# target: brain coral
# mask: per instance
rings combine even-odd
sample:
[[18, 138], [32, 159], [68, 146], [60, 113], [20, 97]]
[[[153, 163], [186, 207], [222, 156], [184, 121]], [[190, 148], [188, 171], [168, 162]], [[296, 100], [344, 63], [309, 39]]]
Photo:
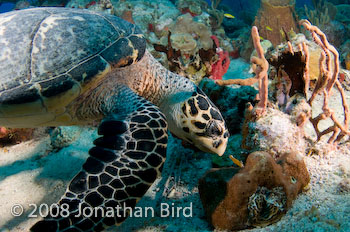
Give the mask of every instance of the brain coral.
[[206, 50], [207, 50], [213, 47], [213, 42], [210, 36], [213, 34], [211, 34], [211, 30], [209, 27], [202, 23], [194, 21], [192, 16], [190, 14], [186, 14], [178, 17], [176, 21], [170, 29], [173, 34], [172, 36], [179, 33], [183, 34], [187, 34], [197, 40], [198, 44], [197, 45], [198, 49], [202, 48]]
[[180, 50], [184, 52], [189, 54], [193, 54], [197, 46], [197, 44], [196, 42], [190, 34], [180, 33], [175, 34], [171, 35], [171, 42], [173, 46], [176, 50]]

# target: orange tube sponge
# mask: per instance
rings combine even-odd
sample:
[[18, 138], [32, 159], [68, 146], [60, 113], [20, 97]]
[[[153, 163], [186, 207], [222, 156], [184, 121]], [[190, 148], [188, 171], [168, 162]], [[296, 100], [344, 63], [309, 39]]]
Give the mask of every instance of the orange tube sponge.
[[310, 180], [309, 174], [305, 164], [301, 156], [295, 153], [289, 153], [285, 154], [275, 161], [270, 154], [261, 151], [252, 153], [248, 156], [245, 167], [241, 169], [235, 168], [230, 168], [214, 169], [208, 172], [199, 182], [199, 191], [201, 200], [209, 220], [216, 229], [225, 230], [236, 230], [245, 229], [254, 226], [258, 226], [267, 225], [277, 221], [291, 206], [299, 193], [306, 187]]

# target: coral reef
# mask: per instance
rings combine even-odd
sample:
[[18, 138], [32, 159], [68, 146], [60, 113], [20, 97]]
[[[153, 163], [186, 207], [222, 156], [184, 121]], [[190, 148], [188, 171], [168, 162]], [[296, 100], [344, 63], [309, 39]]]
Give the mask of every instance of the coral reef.
[[267, 152], [254, 152], [248, 156], [245, 167], [241, 169], [235, 168], [230, 168], [214, 169], [208, 172], [199, 182], [199, 193], [207, 216], [209, 220], [216, 229], [225, 230], [236, 230], [259, 226], [267, 225], [279, 220], [282, 215], [289, 209], [299, 193], [306, 187], [310, 180], [309, 175], [304, 162], [301, 156], [295, 153], [288, 153], [284, 154], [276, 161]]
[[238, 18], [232, 19], [230, 19], [224, 18], [222, 25], [224, 29], [227, 36], [231, 38], [235, 38], [239, 37], [246, 28], [249, 28], [248, 24], [247, 24], [242, 20]]
[[259, 28], [260, 35], [265, 39], [269, 40], [275, 46], [283, 42], [283, 36], [284, 32], [288, 32], [292, 30], [295, 32], [299, 32], [299, 27], [295, 15], [295, 0], [261, 0], [261, 7], [259, 10], [255, 20], [253, 24]]
[[349, 194], [350, 192], [350, 178], [343, 178], [339, 184], [338, 183], [337, 193], [340, 194]]
[[[213, 78], [214, 79], [221, 79], [224, 74], [226, 73], [229, 66], [229, 52], [220, 47], [219, 40], [217, 36], [212, 35], [210, 26], [200, 21], [196, 21], [189, 13], [179, 16], [176, 21], [168, 25], [168, 35], [157, 35], [161, 36], [160, 41], [161, 44], [154, 44], [155, 51], [167, 53], [167, 63], [170, 70], [187, 77], [197, 84], [201, 81], [204, 76]], [[232, 50], [232, 46], [228, 44], [229, 49]]]
[[276, 92], [277, 96], [275, 97], [279, 100], [278, 105], [286, 104], [286, 101], [291, 97], [296, 94], [301, 94], [305, 96], [306, 86], [305, 88], [304, 74], [306, 66], [306, 58], [301, 51], [295, 52], [290, 50], [292, 45], [289, 41], [288, 44], [289, 48], [284, 50], [285, 51], [270, 59], [270, 64], [276, 69], [274, 70], [277, 75], [275, 79], [277, 91]]
[[17, 10], [25, 9], [29, 7], [31, 6], [29, 5], [31, 5], [29, 1], [25, 0], [20, 0], [22, 1], [18, 1], [15, 6], [14, 9]]
[[[188, 13], [187, 14], [179, 16], [176, 21], [169, 30], [172, 32], [172, 36], [176, 35], [177, 34], [186, 34], [191, 35], [195, 34], [195, 37], [197, 37], [197, 45], [198, 49], [202, 48], [205, 50], [207, 50], [213, 47], [213, 41], [211, 38], [211, 33], [210, 28], [203, 23], [198, 22], [194, 21], [192, 16]], [[193, 55], [194, 51], [192, 51], [187, 54]], [[181, 50], [181, 47], [179, 47], [178, 50]]]
[[[217, 78], [221, 77], [228, 66], [228, 54], [233, 54], [234, 49], [230, 39], [226, 37], [225, 32], [220, 25], [224, 17], [223, 11], [216, 8], [220, 1], [216, 1], [210, 7], [205, 0], [180, 0], [176, 1], [162, 0], [148, 1], [136, 0], [126, 1], [104, 0], [95, 1], [87, 0], [71, 0], [66, 7], [85, 8], [96, 11], [104, 11], [108, 13], [113, 14], [139, 26], [147, 39], [147, 48], [155, 58], [170, 70], [188, 78], [197, 84], [201, 81], [203, 77], [210, 77]], [[220, 40], [220, 47], [224, 52], [215, 52], [219, 46], [215, 46], [211, 36], [215, 35]], [[224, 64], [224, 68], [218, 71]]]
[[160, 41], [159, 40], [158, 36], [168, 36], [168, 25], [172, 23], [181, 13], [170, 1], [166, 0], [143, 1], [141, 0], [134, 0], [130, 1], [117, 1], [119, 2], [112, 1], [114, 11], [113, 13], [117, 16], [122, 17], [125, 12], [130, 12], [132, 14], [128, 17], [131, 17], [135, 23], [141, 29], [148, 40], [148, 49], [153, 50], [153, 44]]
[[176, 1], [176, 7], [180, 10], [182, 14], [190, 13], [192, 15], [190, 16], [195, 16], [200, 15], [204, 12], [205, 12], [208, 7], [208, 6], [207, 2], [200, 0], [180, 0]]
[[61, 126], [55, 128], [50, 131], [50, 143], [53, 150], [58, 151], [61, 149], [70, 145], [80, 136], [81, 131], [81, 127], [69, 126]]
[[274, 222], [279, 220], [282, 214], [286, 207], [286, 202], [287, 198], [285, 193], [282, 187], [276, 187], [271, 190], [265, 187], [261, 187], [259, 186], [254, 194], [249, 197], [248, 208], [249, 213], [248, 220], [251, 225], [256, 226], [262, 227], [270, 224]]
[[[268, 90], [267, 86], [259, 85], [259, 102], [254, 107], [248, 104], [245, 113], [245, 121], [242, 128], [242, 148], [254, 153], [248, 155], [245, 165], [236, 175], [237, 169], [231, 169], [231, 174], [227, 169], [215, 170], [208, 174], [201, 180], [200, 189], [201, 198], [208, 217], [215, 228], [231, 230], [243, 229], [254, 226], [265, 226], [278, 220], [291, 204], [289, 193], [285, 186], [281, 189], [281, 185], [265, 186], [277, 179], [259, 170], [265, 168], [277, 175], [278, 171], [271, 163], [281, 164], [283, 159], [289, 154], [294, 154], [294, 159], [299, 161], [288, 162], [290, 167], [294, 167], [293, 162], [303, 162], [303, 156], [307, 150], [312, 153], [311, 140], [305, 140], [305, 128], [308, 123], [316, 134], [316, 142], [320, 141], [323, 136], [327, 137], [330, 144], [337, 143], [350, 133], [348, 128], [349, 112], [342, 83], [347, 79], [343, 71], [340, 76], [339, 55], [335, 48], [329, 44], [325, 35], [320, 29], [305, 20], [301, 20], [300, 24], [310, 31], [314, 42], [306, 40], [304, 36], [297, 35], [292, 40], [277, 48], [278, 55], [269, 59], [270, 63], [274, 66], [270, 74], [273, 79], [267, 102]], [[264, 52], [260, 43], [254, 39], [260, 37], [255, 28], [252, 35], [259, 61], [252, 59], [253, 63], [258, 64], [257, 76], [249, 79], [220, 80], [214, 81], [220, 85], [230, 84], [251, 85], [259, 81], [259, 71], [267, 79], [268, 64], [264, 65]], [[338, 117], [330, 106], [329, 102], [335, 91], [343, 112], [343, 116]], [[344, 179], [339, 183], [337, 191], [341, 194], [348, 191], [348, 179]], [[304, 187], [308, 183], [309, 177], [304, 163], [297, 172], [294, 168], [295, 173], [301, 174], [300, 170], [303, 169]], [[316, 72], [310, 68], [314, 62], [318, 70], [318, 77], [310, 79], [310, 73]], [[294, 175], [290, 175], [288, 186], [292, 186], [297, 182]], [[257, 170], [259, 178], [245, 177], [245, 173], [254, 173]], [[320, 122], [326, 119], [332, 123], [326, 127], [320, 126]], [[259, 181], [265, 184], [256, 184], [250, 190], [251, 182]], [[310, 56], [311, 52], [318, 55], [316, 59]], [[316, 98], [320, 109], [315, 109]], [[209, 185], [213, 184], [217, 190], [210, 189]], [[257, 161], [253, 166], [251, 159]], [[212, 202], [208, 202], [210, 198], [214, 198]], [[292, 196], [296, 197], [295, 191]], [[283, 166], [282, 170], [286, 170]]]
[[[308, 68], [308, 75], [311, 81], [317, 80], [320, 75], [320, 61], [322, 50], [322, 48], [313, 41], [306, 39], [305, 35], [300, 33], [301, 34], [296, 34], [289, 37], [289, 41], [276, 46], [276, 49], [269, 54], [268, 55], [268, 59], [270, 64], [275, 68], [274, 72], [278, 74], [278, 72], [285, 71], [289, 75], [297, 75], [300, 77], [293, 77], [296, 79], [301, 80], [300, 75], [303, 75], [304, 71]], [[308, 57], [308, 64], [306, 67], [306, 59], [305, 54], [301, 51], [300, 46], [304, 44], [308, 46], [307, 47], [309, 56]], [[292, 70], [293, 65], [291, 63], [297, 66], [298, 71], [302, 71], [298, 75], [297, 72]], [[273, 75], [270, 75], [270, 79], [274, 79]], [[283, 66], [288, 66], [288, 68], [284, 68]]]
[[212, 64], [211, 69], [211, 74], [210, 78], [215, 80], [218, 79], [220, 80], [227, 71], [229, 67], [230, 63], [229, 53], [221, 48], [220, 47], [218, 38], [215, 36], [211, 36], [211, 37], [215, 43], [216, 48], [216, 52], [219, 58], [218, 59], [216, 62]]
[[13, 128], [15, 129], [10, 128], [0, 127], [0, 147], [16, 144], [21, 142], [29, 140], [33, 138], [33, 134], [35, 130], [36, 129], [28, 128]]
[[[187, 14], [179, 16], [176, 21], [168, 26], [169, 29], [171, 44], [168, 37], [168, 49], [174, 49], [173, 54], [178, 54], [175, 56], [170, 56], [167, 54], [169, 69], [179, 74], [187, 77], [196, 83], [199, 83], [204, 76], [209, 76], [211, 72], [210, 65], [213, 61], [215, 53], [215, 49], [213, 47], [213, 41], [211, 37], [211, 31], [209, 27], [203, 23], [194, 21], [192, 16], [188, 13]], [[164, 51], [159, 45], [154, 47], [158, 51]], [[165, 36], [160, 38], [160, 42], [164, 41]]]
[[[332, 134], [328, 140], [329, 143], [338, 142], [346, 135], [350, 134], [350, 132], [348, 128], [350, 116], [349, 109], [346, 100], [344, 90], [338, 78], [340, 68], [339, 65], [339, 55], [336, 49], [328, 43], [326, 35], [321, 30], [315, 26], [313, 26], [306, 20], [302, 20], [300, 23], [308, 30], [312, 33], [312, 36], [315, 41], [323, 50], [320, 61], [320, 69], [321, 75], [316, 84], [311, 96], [308, 100], [310, 106], [318, 93], [323, 93], [324, 102], [322, 108], [323, 112], [312, 118], [310, 120], [314, 128], [317, 135], [317, 141], [319, 141], [323, 135]], [[342, 124], [335, 116], [334, 111], [329, 108], [328, 102], [333, 86], [339, 91], [342, 101], [344, 117]], [[321, 131], [318, 126], [319, 122], [327, 118], [331, 119], [334, 124]], [[331, 53], [333, 56], [334, 69], [331, 68]], [[309, 83], [308, 73], [305, 71], [305, 81]], [[304, 51], [306, 56], [308, 56], [307, 51]]]
[[111, 0], [96, 0], [98, 1], [92, 0], [82, 0], [76, 1], [72, 0], [67, 3], [66, 7], [72, 8], [76, 8], [87, 9], [95, 11], [103, 11], [110, 14], [113, 14], [114, 12], [113, 6]]
[[350, 3], [346, 4], [342, 4], [336, 5], [337, 13], [335, 19], [338, 21], [344, 23], [342, 24], [347, 24], [349, 26], [348, 24], [350, 23], [350, 16], [348, 12], [350, 11]]
[[259, 81], [259, 93], [256, 98], [259, 100], [257, 113], [259, 114], [264, 112], [266, 110], [268, 98], [268, 76], [267, 72], [269, 67], [269, 65], [264, 55], [264, 51], [262, 47], [260, 42], [260, 38], [257, 27], [253, 26], [251, 32], [253, 43], [257, 53], [257, 58], [255, 55], [250, 59], [253, 64], [253, 70], [256, 75], [254, 77], [246, 79], [238, 79], [220, 80], [216, 80], [215, 83], [222, 86], [225, 85], [237, 84], [242, 85], [251, 85]]
[[337, 12], [337, 8], [330, 2], [323, 0], [317, 1], [313, 0], [314, 9], [309, 9], [306, 4], [305, 6], [304, 4], [305, 10], [305, 12], [306, 16], [311, 23], [321, 28], [325, 25], [330, 23], [330, 21], [334, 20], [336, 16]]
[[[253, 109], [248, 107], [245, 114], [245, 120], [242, 129], [242, 134], [243, 138], [242, 143], [242, 148], [251, 151], [257, 151], [261, 150], [266, 151], [273, 155], [275, 158], [279, 157], [286, 152], [297, 152], [304, 155], [307, 145], [303, 138], [303, 129], [297, 126], [296, 119], [289, 115], [271, 107], [268, 107], [265, 113], [257, 117]], [[296, 116], [301, 114], [297, 111]], [[312, 110], [309, 107], [309, 112]], [[302, 104], [298, 104], [299, 107]]]
[[223, 11], [218, 9], [219, 3], [220, 5], [221, 0], [212, 0], [211, 3], [211, 7], [212, 8], [208, 9], [209, 14], [210, 14], [214, 17], [215, 21], [212, 21], [212, 26], [215, 28], [219, 28], [221, 25], [223, 21], [224, 17], [224, 13]]
[[314, 25], [318, 27], [327, 35], [328, 41], [336, 47], [339, 48], [346, 39], [347, 35], [350, 31], [349, 30], [348, 22], [350, 21], [348, 18], [348, 13], [344, 13], [349, 11], [349, 5], [344, 4], [336, 5], [337, 3], [329, 1], [322, 0], [320, 1], [313, 1], [314, 9], [309, 9], [306, 4], [304, 9], [306, 18]]
[[[281, 55], [286, 56], [289, 60], [287, 66], [285, 61], [281, 68], [277, 67], [277, 75], [274, 77], [279, 79], [276, 85], [279, 89], [275, 95], [280, 105], [286, 106], [291, 96], [302, 93], [306, 100], [298, 102], [306, 102], [311, 106], [316, 97], [321, 93], [323, 96], [323, 104], [321, 112], [316, 115], [311, 115], [307, 107], [292, 107], [301, 110], [297, 112], [295, 122], [300, 126], [304, 125], [306, 121], [310, 119], [317, 137], [315, 141], [320, 141], [321, 137], [328, 135], [328, 143], [339, 142], [345, 136], [350, 134], [348, 127], [350, 114], [346, 100], [344, 90], [339, 79], [340, 66], [339, 61], [339, 55], [334, 46], [330, 45], [325, 34], [318, 28], [312, 25], [306, 20], [301, 20], [300, 24], [310, 31], [313, 39], [318, 46], [322, 49], [318, 67], [319, 69], [319, 76], [315, 84], [310, 79], [310, 53], [306, 42], [301, 42], [297, 47], [299, 51], [295, 51], [289, 40], [286, 46], [288, 52]], [[328, 103], [334, 86], [341, 97], [341, 103], [343, 107], [343, 119], [337, 118], [334, 111], [330, 108]], [[260, 102], [253, 110], [258, 117], [264, 110], [267, 103], [267, 86], [263, 87], [259, 84], [259, 92]], [[233, 84], [250, 85], [260, 80], [255, 77], [248, 79], [238, 79], [223, 81], [216, 81], [217, 84], [222, 85]], [[323, 130], [318, 126], [320, 122], [329, 118], [333, 123]], [[260, 47], [261, 53], [263, 52], [260, 44], [254, 43], [256, 47]], [[266, 96], [265, 104], [262, 104], [263, 100], [260, 96]], [[299, 65], [297, 71], [295, 66], [289, 66], [294, 63]], [[284, 108], [286, 113], [290, 113], [290, 109]], [[281, 61], [286, 57], [280, 57]]]

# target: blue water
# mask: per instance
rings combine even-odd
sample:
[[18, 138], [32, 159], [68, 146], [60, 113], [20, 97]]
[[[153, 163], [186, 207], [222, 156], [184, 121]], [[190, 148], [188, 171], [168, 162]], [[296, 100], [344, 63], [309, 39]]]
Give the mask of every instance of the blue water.
[[2, 13], [10, 11], [14, 8], [15, 4], [6, 2], [4, 3], [0, 3], [0, 13]]

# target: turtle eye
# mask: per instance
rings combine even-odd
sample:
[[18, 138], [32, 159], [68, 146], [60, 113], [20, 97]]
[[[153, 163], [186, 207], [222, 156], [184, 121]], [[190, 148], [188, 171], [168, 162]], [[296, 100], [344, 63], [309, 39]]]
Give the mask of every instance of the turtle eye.
[[206, 131], [208, 136], [213, 137], [219, 136], [222, 135], [223, 131], [220, 128], [216, 121], [213, 121], [209, 122], [209, 123]]
[[228, 131], [227, 130], [224, 134], [224, 138], [228, 138], [230, 135]]

